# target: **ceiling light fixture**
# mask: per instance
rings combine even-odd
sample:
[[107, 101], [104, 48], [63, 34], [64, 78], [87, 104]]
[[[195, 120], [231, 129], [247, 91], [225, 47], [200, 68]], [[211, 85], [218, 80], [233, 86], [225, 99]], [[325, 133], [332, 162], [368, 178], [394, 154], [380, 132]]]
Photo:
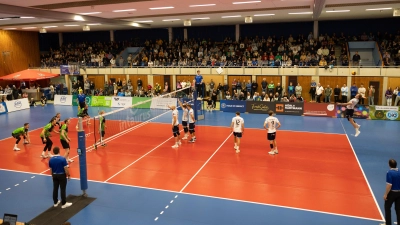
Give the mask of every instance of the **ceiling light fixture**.
[[140, 23], [151, 23], [154, 21], [152, 20], [144, 20], [142, 21], [135, 21], [133, 22]]
[[127, 9], [123, 10], [114, 10], [111, 12], [125, 12], [136, 11], [136, 9]]
[[268, 16], [273, 16], [276, 14], [258, 14], [254, 15], [255, 17]]
[[46, 27], [42, 27], [45, 28], [55, 28], [59, 26], [44, 26]]
[[19, 17], [22, 19], [32, 19], [36, 17], [34, 17]]
[[200, 5], [191, 5], [188, 7], [203, 7], [214, 6], [217, 4], [204, 4]]
[[88, 24], [86, 25], [93, 26], [97, 26], [102, 24], [100, 23], [90, 23], [92, 24]]
[[66, 27], [74, 27], [79, 26], [81, 25], [63, 25]]
[[191, 20], [189, 19], [185, 20], [184, 21], [184, 26], [191, 26]]
[[178, 21], [182, 19], [164, 19], [166, 20], [161, 20], [165, 22], [172, 21]]
[[82, 16], [76, 15], [74, 16], [74, 20], [79, 21], [85, 21]]
[[24, 29], [34, 29], [38, 27], [23, 27], [25, 28], [21, 28]]
[[236, 15], [232, 16], [223, 16], [220, 18], [234, 18], [241, 17], [241, 15]]
[[40, 31], [38, 32], [43, 33], [47, 33], [47, 30], [43, 28], [42, 28], [38, 30]]
[[328, 10], [330, 11], [326, 11], [326, 13], [339, 13], [346, 12], [350, 12], [350, 10]]
[[102, 12], [87, 12], [85, 13], [79, 13], [77, 14], [84, 15], [90, 15], [99, 14]]
[[252, 23], [253, 22], [253, 18], [250, 16], [246, 16], [245, 19], [245, 23]]
[[366, 11], [373, 11], [378, 10], [376, 11], [385, 10], [390, 10], [393, 8], [374, 8], [372, 9], [366, 9]]
[[299, 12], [295, 13], [287, 13], [291, 15], [296, 15], [309, 14], [313, 14], [313, 12]]
[[175, 8], [173, 6], [169, 6], [167, 7], [162, 7], [148, 8], [151, 10], [157, 10], [166, 9], [170, 9]]
[[86, 25], [85, 25], [82, 27], [83, 31], [90, 31], [90, 27]]
[[201, 18], [191, 18], [191, 20], [206, 20], [211, 18], [209, 17], [205, 17]]
[[234, 2], [231, 4], [248, 4], [255, 3], [259, 3], [262, 1], [247, 1], [245, 2]]

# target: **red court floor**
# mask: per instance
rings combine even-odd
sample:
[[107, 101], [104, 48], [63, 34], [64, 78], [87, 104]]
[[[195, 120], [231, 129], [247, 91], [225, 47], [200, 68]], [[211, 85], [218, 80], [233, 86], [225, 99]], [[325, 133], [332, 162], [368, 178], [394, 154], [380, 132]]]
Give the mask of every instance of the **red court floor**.
[[[204, 126], [197, 126], [197, 142], [193, 144], [184, 141], [181, 147], [177, 149], [170, 148], [174, 143], [171, 134], [171, 124], [149, 123], [109, 142], [105, 148], [100, 147], [95, 151], [87, 152], [88, 180], [152, 188], [217, 197], [261, 203], [375, 219], [381, 219], [378, 209], [347, 139], [346, 135], [284, 131], [278, 131], [277, 138], [279, 154], [274, 156], [268, 155], [269, 147], [266, 138], [266, 131], [257, 129], [246, 129], [241, 144], [241, 153], [236, 154], [233, 148], [233, 139], [229, 128]], [[12, 151], [15, 140], [11, 138], [0, 141], [2, 148], [0, 154], [4, 161], [0, 168], [5, 169], [37, 173], [48, 172], [48, 159], [42, 160], [40, 156], [43, 146], [39, 137], [41, 130], [30, 131], [32, 144], [22, 146], [20, 152]], [[77, 137], [75, 129], [70, 129], [69, 135], [72, 140], [71, 155], [76, 157]], [[75, 162], [70, 164], [72, 176], [79, 179], [79, 164]], [[60, 146], [58, 134], [53, 133], [54, 146]], [[87, 146], [93, 145], [93, 136], [88, 136]], [[76, 128], [73, 122], [71, 127]], [[108, 126], [114, 125], [107, 122]], [[205, 164], [204, 168], [200, 169]]]

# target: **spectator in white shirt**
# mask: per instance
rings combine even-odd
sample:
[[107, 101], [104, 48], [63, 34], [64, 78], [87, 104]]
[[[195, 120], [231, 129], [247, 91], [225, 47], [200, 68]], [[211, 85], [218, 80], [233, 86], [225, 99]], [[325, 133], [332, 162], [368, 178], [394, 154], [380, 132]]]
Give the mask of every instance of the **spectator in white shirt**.
[[344, 83], [341, 89], [342, 99], [341, 97], [342, 103], [347, 103], [348, 89], [347, 85], [345, 84]]
[[361, 86], [358, 88], [358, 92], [361, 96], [360, 97], [360, 104], [364, 104], [364, 101], [366, 90], [362, 83], [361, 82]]
[[316, 97], [317, 103], [320, 103], [321, 102], [320, 99], [324, 90], [324, 89], [319, 82], [316, 88]]

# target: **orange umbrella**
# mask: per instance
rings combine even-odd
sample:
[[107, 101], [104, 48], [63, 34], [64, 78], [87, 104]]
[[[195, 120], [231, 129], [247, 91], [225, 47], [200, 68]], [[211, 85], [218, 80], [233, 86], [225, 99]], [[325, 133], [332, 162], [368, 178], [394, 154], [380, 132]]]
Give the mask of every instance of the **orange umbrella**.
[[56, 74], [34, 70], [27, 69], [19, 72], [4, 76], [0, 77], [0, 80], [14, 80], [29, 81], [33, 81], [53, 78], [61, 75], [57, 74]]

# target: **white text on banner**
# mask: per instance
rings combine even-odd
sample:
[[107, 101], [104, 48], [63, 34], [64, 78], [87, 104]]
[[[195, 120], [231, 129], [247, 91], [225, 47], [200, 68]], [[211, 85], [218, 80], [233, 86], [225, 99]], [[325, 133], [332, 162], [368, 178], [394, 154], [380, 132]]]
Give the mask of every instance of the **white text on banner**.
[[169, 109], [167, 105], [172, 106], [177, 106], [177, 99], [175, 98], [153, 98], [151, 102], [151, 104], [150, 108], [155, 109]]
[[111, 103], [111, 107], [115, 107], [119, 108], [128, 107], [132, 106], [132, 97], [125, 97], [116, 96], [112, 97]]
[[28, 109], [30, 108], [29, 103], [27, 98], [21, 98], [23, 99], [19, 99], [10, 101], [6, 101], [6, 105], [8, 110], [8, 112], [12, 112], [21, 110]]
[[73, 96], [71, 95], [55, 95], [54, 98], [54, 105], [61, 105], [72, 106]]

